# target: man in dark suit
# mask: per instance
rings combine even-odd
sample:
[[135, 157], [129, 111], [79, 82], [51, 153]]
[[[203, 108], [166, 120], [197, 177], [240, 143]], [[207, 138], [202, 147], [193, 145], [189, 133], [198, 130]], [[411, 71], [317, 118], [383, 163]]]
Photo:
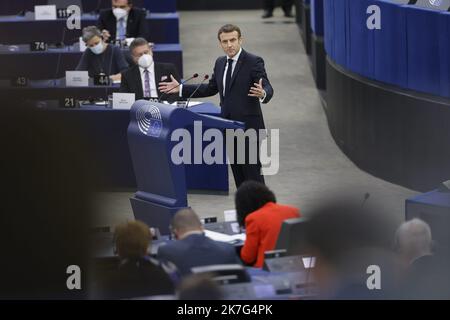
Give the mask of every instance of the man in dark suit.
[[[219, 42], [226, 55], [217, 59], [214, 68], [213, 74], [208, 84], [202, 84], [192, 97], [207, 97], [220, 93], [221, 116], [227, 119], [245, 122], [246, 129], [253, 129], [257, 131], [265, 128], [260, 103], [268, 103], [273, 95], [273, 89], [268, 79], [262, 58], [247, 52], [241, 48], [242, 42], [241, 32], [238, 26], [229, 24], [220, 28], [218, 35]], [[261, 172], [261, 165], [259, 159], [259, 145], [261, 141], [253, 141], [257, 147], [257, 163], [249, 160], [250, 143], [246, 138], [245, 148], [236, 149], [236, 142], [234, 153], [235, 157], [245, 152], [245, 164], [236, 164], [236, 159], [232, 159], [231, 165], [237, 188], [246, 180], [254, 180], [264, 183], [264, 178]], [[180, 83], [172, 78], [171, 82], [160, 83], [160, 92], [177, 92], [184, 97], [189, 97], [194, 93], [198, 86], [194, 85], [184, 85], [177, 87]]]
[[158, 248], [157, 258], [163, 261], [171, 262], [175, 265], [182, 276], [186, 275], [191, 273], [191, 268], [195, 267], [211, 265], [232, 264], [239, 264], [240, 262], [235, 249], [232, 245], [222, 242], [215, 241], [206, 237], [203, 231], [202, 225], [196, 213], [190, 209], [185, 209], [180, 211], [175, 215], [171, 224], [172, 231], [178, 241], [171, 242]]
[[[177, 81], [181, 80], [174, 64], [168, 63], [157, 63], [153, 61], [153, 53], [151, 45], [144, 38], [136, 38], [130, 45], [131, 57], [136, 64], [122, 73], [122, 76], [120, 92], [127, 93], [136, 93], [136, 100], [147, 98], [158, 98], [162, 96], [162, 94], [158, 87], [159, 84], [164, 81], [170, 81], [172, 75]], [[163, 100], [176, 101], [179, 97], [175, 94], [165, 94]]]
[[146, 19], [146, 11], [142, 9], [133, 7], [132, 0], [112, 0], [112, 8], [103, 10], [100, 13], [98, 23], [98, 27], [102, 32], [105, 41], [112, 40], [118, 40], [122, 41], [126, 38], [134, 38], [141, 37], [147, 39], [148, 37], [148, 29]]

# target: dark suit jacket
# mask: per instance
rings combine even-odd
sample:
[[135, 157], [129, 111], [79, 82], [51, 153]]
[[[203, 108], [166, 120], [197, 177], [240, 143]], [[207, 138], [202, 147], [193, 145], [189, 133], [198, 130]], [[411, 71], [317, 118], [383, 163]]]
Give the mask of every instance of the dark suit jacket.
[[[209, 82], [202, 85], [193, 97], [205, 97], [212, 96], [218, 93], [220, 94], [220, 102], [222, 109], [222, 117], [233, 120], [246, 122], [246, 128], [261, 129], [265, 128], [259, 99], [254, 97], [248, 97], [249, 89], [262, 78], [263, 80], [263, 87], [266, 92], [266, 98], [262, 103], [268, 103], [271, 99], [273, 95], [273, 89], [268, 79], [265, 69], [263, 59], [247, 52], [243, 49], [233, 73], [230, 91], [227, 97], [223, 97], [223, 79], [227, 58], [226, 56], [221, 57], [216, 60], [213, 73]], [[196, 89], [197, 85], [183, 85], [183, 97], [189, 97]]]
[[178, 269], [181, 275], [186, 275], [191, 273], [191, 267], [224, 264], [239, 264], [240, 261], [233, 246], [229, 244], [212, 240], [203, 235], [197, 234], [193, 234], [181, 240], [170, 242], [165, 245], [159, 246], [157, 254], [158, 258], [164, 261], [172, 262]]
[[[120, 92], [125, 93], [136, 93], [136, 100], [143, 99], [144, 96], [142, 82], [138, 65], [134, 65], [122, 73], [122, 78], [121, 83]], [[158, 85], [162, 78], [162, 77], [166, 77], [170, 81], [170, 75], [174, 75], [172, 76], [180, 82], [180, 77], [176, 69], [175, 65], [168, 63], [155, 63], [155, 81], [157, 87], [158, 97], [161, 97], [162, 93], [158, 90]], [[178, 100], [178, 94], [167, 94], [163, 100], [174, 101]]]
[[[142, 9], [138, 8], [131, 8], [127, 20], [126, 37], [131, 38], [142, 37], [148, 40], [148, 30], [146, 18], [146, 11]], [[113, 13], [112, 9], [105, 9], [100, 12], [99, 20], [97, 25], [100, 30], [108, 30], [111, 35], [111, 39], [116, 39], [116, 34], [117, 20]]]

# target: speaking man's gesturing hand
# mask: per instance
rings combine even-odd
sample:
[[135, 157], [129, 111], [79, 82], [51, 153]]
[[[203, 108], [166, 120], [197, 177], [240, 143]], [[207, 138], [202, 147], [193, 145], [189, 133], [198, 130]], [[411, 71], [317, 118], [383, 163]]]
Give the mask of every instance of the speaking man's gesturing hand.
[[169, 82], [160, 82], [159, 85], [159, 90], [163, 93], [178, 93], [180, 89], [179, 88], [179, 82], [171, 75], [170, 74], [171, 81]]
[[262, 99], [266, 96], [266, 93], [262, 85], [262, 78], [261, 78], [258, 83], [254, 83], [254, 86], [250, 88], [250, 90], [248, 96], [255, 97]]

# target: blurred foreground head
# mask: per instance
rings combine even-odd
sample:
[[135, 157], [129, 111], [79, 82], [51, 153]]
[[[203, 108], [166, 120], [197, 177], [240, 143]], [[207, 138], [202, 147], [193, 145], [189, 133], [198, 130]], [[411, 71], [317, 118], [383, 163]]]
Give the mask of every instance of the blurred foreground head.
[[151, 244], [152, 236], [149, 227], [144, 223], [140, 221], [128, 221], [128, 222], [117, 225], [115, 229], [114, 236], [118, 256], [123, 259], [128, 258], [135, 259], [139, 258], [144, 257], [148, 254], [148, 249]]
[[395, 248], [403, 266], [402, 289], [403, 297], [413, 299], [450, 299], [450, 262], [448, 258], [448, 254], [443, 254], [442, 250], [435, 253], [432, 232], [430, 226], [422, 220], [415, 218], [401, 224], [396, 233], [395, 242]]
[[395, 241], [396, 248], [401, 258], [405, 263], [409, 264], [420, 257], [432, 254], [432, 243], [433, 245], [431, 230], [427, 223], [419, 219], [414, 219], [405, 222], [397, 229]]
[[[314, 273], [322, 298], [337, 299], [368, 299], [389, 298], [392, 294], [396, 285], [395, 276], [395, 261], [394, 256], [390, 249], [395, 229], [385, 219], [382, 212], [375, 212], [357, 205], [340, 201], [335, 201], [317, 208], [310, 216], [308, 223], [306, 238], [311, 253], [317, 257], [317, 261]], [[369, 277], [378, 271], [381, 275], [381, 282], [377, 283], [376, 279]], [[380, 286], [380, 290], [374, 287]]]
[[[23, 107], [18, 101], [7, 97], [1, 97], [2, 105], [2, 115], [0, 119], [0, 140], [2, 159], [0, 167], [3, 187], [0, 204], [0, 225], [2, 230], [0, 234], [0, 299], [86, 298], [85, 285], [87, 248], [86, 231], [90, 214], [90, 196], [89, 179], [93, 179], [83, 148], [76, 128], [71, 128], [70, 123], [59, 123], [48, 113]], [[66, 283], [69, 276], [66, 272], [69, 265], [78, 265], [81, 270], [81, 290], [69, 290]]]

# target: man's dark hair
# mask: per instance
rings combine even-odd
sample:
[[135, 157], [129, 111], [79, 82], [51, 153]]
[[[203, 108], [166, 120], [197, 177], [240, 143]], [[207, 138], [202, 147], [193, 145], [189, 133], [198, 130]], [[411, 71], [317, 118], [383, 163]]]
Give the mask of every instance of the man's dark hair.
[[231, 24], [226, 24], [219, 29], [218, 34], [218, 38], [220, 42], [220, 35], [223, 33], [230, 33], [235, 31], [238, 33], [238, 37], [241, 38], [241, 31], [239, 27], [235, 25]]
[[259, 182], [253, 181], [246, 181], [239, 187], [235, 195], [235, 206], [237, 214], [237, 218], [240, 225], [244, 226], [245, 222], [245, 218], [251, 213], [259, 209], [269, 202], [276, 202], [276, 198], [274, 194], [266, 185]]
[[128, 5], [132, 6], [133, 4], [133, 0], [129, 0], [127, 1]]

